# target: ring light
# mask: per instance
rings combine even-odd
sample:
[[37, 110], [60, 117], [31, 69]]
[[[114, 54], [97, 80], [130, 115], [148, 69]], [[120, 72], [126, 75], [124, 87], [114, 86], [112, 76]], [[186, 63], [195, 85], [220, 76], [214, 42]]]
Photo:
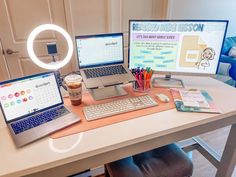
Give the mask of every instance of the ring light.
[[[52, 24], [43, 24], [45, 25], [41, 25], [35, 28], [30, 34], [27, 41], [27, 49], [29, 56], [35, 64], [45, 69], [49, 69], [56, 70], [66, 65], [70, 60], [72, 56], [73, 52], [73, 43], [71, 38], [69, 34], [62, 28], [56, 25]], [[62, 34], [65, 38], [67, 42], [68, 46], [68, 51], [66, 56], [62, 61], [53, 63], [54, 64], [47, 64], [41, 61], [40, 60], [35, 54], [33, 47], [33, 43], [37, 35], [41, 32], [45, 31], [46, 30], [54, 30]]]

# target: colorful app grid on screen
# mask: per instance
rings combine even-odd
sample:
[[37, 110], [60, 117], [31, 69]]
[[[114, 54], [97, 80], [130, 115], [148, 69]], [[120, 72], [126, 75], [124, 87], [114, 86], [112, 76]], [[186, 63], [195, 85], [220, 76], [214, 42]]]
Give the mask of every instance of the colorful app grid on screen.
[[62, 103], [61, 97], [59, 91], [55, 77], [53, 73], [46, 73], [48, 74], [38, 75], [33, 77], [22, 79], [14, 80], [9, 83], [0, 85], [0, 98], [1, 106], [3, 110], [5, 116], [8, 121], [22, 116], [27, 115], [36, 111], [41, 110], [54, 105]]

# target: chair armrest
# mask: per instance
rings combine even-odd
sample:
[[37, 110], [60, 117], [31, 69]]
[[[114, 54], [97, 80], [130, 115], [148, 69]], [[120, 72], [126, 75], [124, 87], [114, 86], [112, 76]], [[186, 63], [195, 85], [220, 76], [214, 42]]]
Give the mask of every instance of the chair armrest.
[[231, 64], [227, 63], [224, 63], [220, 62], [219, 67], [217, 73], [218, 74], [223, 75], [227, 75], [228, 76], [229, 75], [229, 71], [231, 67]]
[[231, 64], [231, 67], [229, 71], [229, 75], [235, 80], [236, 80], [236, 58], [230, 57], [225, 55], [221, 55], [220, 60], [220, 62], [224, 63], [228, 63]]

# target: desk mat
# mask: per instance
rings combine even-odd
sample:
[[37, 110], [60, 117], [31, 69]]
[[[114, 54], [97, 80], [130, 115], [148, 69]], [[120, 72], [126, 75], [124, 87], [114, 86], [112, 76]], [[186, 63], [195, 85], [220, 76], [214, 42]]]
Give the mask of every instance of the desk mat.
[[[171, 94], [168, 88], [152, 88], [148, 93], [154, 100], [158, 102], [158, 106], [156, 106], [144, 109], [121, 114], [108, 117], [88, 122], [85, 118], [82, 108], [85, 106], [94, 104], [103, 103], [111, 101], [115, 99], [120, 99], [125, 98], [131, 96], [138, 96], [146, 94], [146, 93], [133, 92], [131, 85], [126, 85], [128, 86], [123, 87], [128, 93], [128, 95], [124, 96], [97, 101], [93, 100], [92, 96], [88, 93], [84, 93], [82, 96], [82, 104], [78, 106], [75, 106], [71, 105], [69, 98], [65, 98], [64, 100], [64, 104], [73, 112], [78, 115], [81, 119], [81, 121], [77, 123], [59, 131], [51, 135], [51, 138], [55, 138], [54, 139], [74, 134], [86, 131], [97, 128], [116, 123], [124, 121], [143, 116], [163, 111], [169, 110], [175, 108], [175, 105]], [[163, 103], [158, 100], [155, 96], [156, 93], [161, 93], [165, 94], [170, 98], [170, 102], [166, 103]]]

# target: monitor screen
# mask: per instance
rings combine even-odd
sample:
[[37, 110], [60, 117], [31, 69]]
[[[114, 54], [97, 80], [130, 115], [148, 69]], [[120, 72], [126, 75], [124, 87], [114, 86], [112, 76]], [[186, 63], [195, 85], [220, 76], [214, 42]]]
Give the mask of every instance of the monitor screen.
[[215, 74], [218, 66], [221, 51], [225, 35], [227, 29], [228, 21], [220, 20], [163, 20], [159, 21], [151, 20], [131, 20], [129, 28], [129, 68], [144, 67], [150, 67], [156, 71], [172, 73], [186, 73], [209, 74]]
[[123, 63], [123, 34], [121, 33], [114, 33], [112, 34], [88, 35], [86, 36], [77, 36], [76, 39], [77, 54], [79, 66], [79, 68], [85, 68], [90, 67], [107, 65], [114, 64]]
[[33, 113], [58, 104], [62, 103], [62, 101], [56, 80], [54, 74], [55, 73], [46, 73], [37, 75], [30, 77], [31, 76], [1, 83], [0, 84], [0, 101], [3, 112], [7, 121], [13, 120], [20, 117]]

